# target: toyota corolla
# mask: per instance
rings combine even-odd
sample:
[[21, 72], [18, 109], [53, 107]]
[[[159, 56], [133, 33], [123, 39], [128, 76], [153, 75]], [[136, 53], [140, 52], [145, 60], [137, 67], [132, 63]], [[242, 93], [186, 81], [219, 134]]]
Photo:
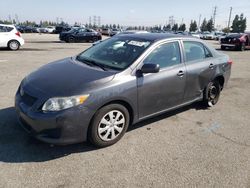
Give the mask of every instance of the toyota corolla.
[[57, 61], [46, 65], [24, 78], [17, 91], [15, 99], [15, 106], [21, 125], [28, 133], [45, 142], [56, 144], [70, 144], [88, 140], [98, 147], [105, 147], [113, 144], [122, 138], [129, 126], [143, 120], [195, 102], [201, 102], [209, 108], [218, 102], [220, 93], [229, 80], [232, 63], [227, 55], [218, 52], [199, 39], [186, 36], [163, 34], [148, 34], [117, 35], [93, 46], [76, 56]]

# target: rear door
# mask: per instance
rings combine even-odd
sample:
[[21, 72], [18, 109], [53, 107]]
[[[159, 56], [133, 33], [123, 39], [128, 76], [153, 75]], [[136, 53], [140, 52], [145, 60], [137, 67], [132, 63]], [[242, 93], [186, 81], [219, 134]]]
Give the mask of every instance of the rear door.
[[183, 49], [185, 57], [185, 61], [187, 74], [186, 80], [187, 78], [187, 84], [185, 90], [184, 102], [195, 100], [202, 97], [204, 88], [206, 87], [208, 83], [212, 80], [216, 72], [215, 73], [216, 68], [216, 64], [214, 61], [213, 55], [212, 54], [207, 47], [200, 42], [194, 41], [183, 41]]
[[7, 47], [7, 43], [8, 43], [10, 36], [10, 32], [13, 28], [5, 26], [0, 26], [0, 47]]
[[144, 59], [143, 64], [160, 64], [160, 72], [156, 73], [144, 74], [137, 77], [138, 96], [139, 118], [143, 118], [151, 115], [165, 110], [171, 108], [180, 104], [183, 102], [184, 92], [186, 80], [186, 71], [184, 63], [182, 61], [181, 55], [180, 46], [178, 41], [164, 43], [158, 46]]

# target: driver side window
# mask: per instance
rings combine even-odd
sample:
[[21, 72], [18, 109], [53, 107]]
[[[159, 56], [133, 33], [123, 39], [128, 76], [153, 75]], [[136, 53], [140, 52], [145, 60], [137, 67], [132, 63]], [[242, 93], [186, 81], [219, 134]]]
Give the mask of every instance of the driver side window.
[[180, 52], [179, 43], [177, 42], [169, 42], [171, 43], [166, 43], [161, 45], [157, 47], [148, 55], [144, 61], [144, 64], [159, 64], [161, 69], [162, 68], [173, 66], [181, 63], [181, 59]]

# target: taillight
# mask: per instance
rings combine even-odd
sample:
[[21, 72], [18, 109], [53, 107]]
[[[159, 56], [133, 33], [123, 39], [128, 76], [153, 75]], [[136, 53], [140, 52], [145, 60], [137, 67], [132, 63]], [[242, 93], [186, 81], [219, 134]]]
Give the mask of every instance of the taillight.
[[18, 31], [19, 32], [15, 33], [17, 36], [21, 37], [21, 33]]
[[233, 63], [232, 59], [231, 61], [230, 59], [228, 62], [229, 65], [232, 65]]

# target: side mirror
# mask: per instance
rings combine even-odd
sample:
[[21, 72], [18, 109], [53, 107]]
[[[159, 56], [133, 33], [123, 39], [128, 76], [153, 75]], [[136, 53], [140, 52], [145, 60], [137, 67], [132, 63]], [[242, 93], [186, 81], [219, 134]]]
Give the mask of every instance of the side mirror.
[[144, 73], [158, 73], [160, 70], [160, 65], [158, 64], [144, 64], [141, 69], [141, 72]]

